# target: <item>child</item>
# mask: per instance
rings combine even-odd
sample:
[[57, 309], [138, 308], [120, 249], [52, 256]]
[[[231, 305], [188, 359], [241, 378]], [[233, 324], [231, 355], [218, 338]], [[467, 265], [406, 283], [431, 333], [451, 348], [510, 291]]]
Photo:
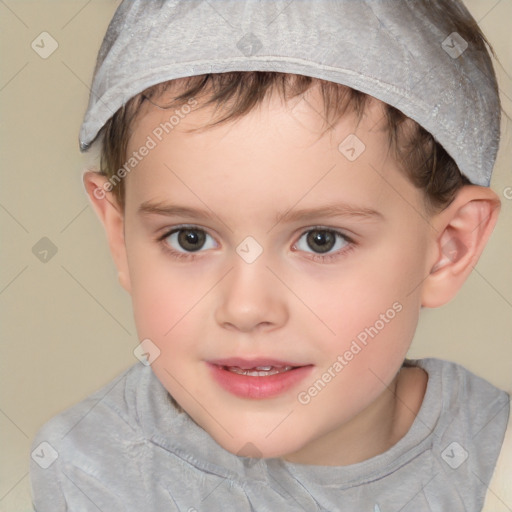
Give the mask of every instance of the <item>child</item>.
[[171, 0], [125, 0], [112, 20], [99, 53], [89, 105], [80, 134], [81, 149], [101, 144], [101, 172], [85, 172], [84, 185], [105, 228], [121, 284], [131, 295], [140, 345], [135, 352], [141, 361], [93, 396], [49, 421], [33, 442], [31, 478], [36, 511], [138, 511], [475, 511], [512, 509], [511, 493], [496, 479], [507, 479], [509, 395], [456, 364], [436, 359], [406, 360], [422, 307], [437, 307], [453, 299], [476, 263], [498, 218], [499, 198], [488, 187], [498, 145], [500, 108], [495, 77], [482, 33], [464, 7], [453, 0], [406, 2], [327, 0], [283, 2]]

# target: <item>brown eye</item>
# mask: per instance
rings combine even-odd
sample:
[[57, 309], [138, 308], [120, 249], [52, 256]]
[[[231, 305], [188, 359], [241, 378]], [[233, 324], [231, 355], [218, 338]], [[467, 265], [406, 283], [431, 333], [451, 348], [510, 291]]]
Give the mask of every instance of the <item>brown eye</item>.
[[178, 242], [181, 248], [187, 251], [191, 252], [196, 251], [200, 249], [204, 246], [206, 238], [205, 234], [203, 231], [195, 229], [180, 229], [178, 232]]
[[332, 231], [320, 230], [313, 230], [308, 233], [307, 238], [307, 243], [309, 247], [316, 252], [320, 253], [324, 253], [330, 251], [334, 247], [336, 240], [336, 235]]

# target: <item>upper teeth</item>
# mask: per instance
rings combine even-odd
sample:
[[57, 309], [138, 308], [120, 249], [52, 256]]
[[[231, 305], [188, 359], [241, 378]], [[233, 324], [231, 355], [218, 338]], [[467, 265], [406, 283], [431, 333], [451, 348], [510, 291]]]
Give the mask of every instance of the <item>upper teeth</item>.
[[267, 376], [285, 372], [290, 370], [294, 367], [290, 366], [261, 366], [249, 369], [244, 369], [234, 366], [229, 366], [224, 368], [227, 370], [241, 375], [258, 376]]

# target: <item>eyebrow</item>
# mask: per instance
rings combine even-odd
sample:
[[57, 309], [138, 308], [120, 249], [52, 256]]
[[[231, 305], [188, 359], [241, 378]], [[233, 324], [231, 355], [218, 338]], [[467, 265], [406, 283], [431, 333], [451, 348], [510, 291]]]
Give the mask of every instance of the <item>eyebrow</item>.
[[146, 201], [141, 204], [138, 209], [138, 213], [143, 214], [154, 214], [175, 217], [187, 217], [197, 219], [213, 219], [217, 217], [212, 211], [192, 208], [178, 205], [168, 204], [161, 202]]
[[382, 219], [384, 218], [382, 214], [376, 210], [370, 208], [360, 207], [343, 203], [326, 204], [318, 208], [310, 208], [298, 210], [291, 209], [276, 215], [275, 222], [286, 222], [305, 221], [320, 217], [326, 218], [333, 217], [358, 217], [364, 219], [373, 219], [377, 218]]
[[[290, 209], [283, 212], [279, 212], [275, 217], [275, 223], [305, 221], [321, 217], [325, 218], [330, 217], [358, 217], [362, 219], [384, 219], [383, 215], [376, 210], [342, 203], [335, 203], [321, 206], [317, 208], [310, 208], [298, 210]], [[178, 205], [159, 202], [146, 201], [139, 206], [138, 213], [143, 214], [154, 214], [173, 217], [185, 217], [199, 220], [220, 218], [213, 211], [209, 210], [199, 209]]]

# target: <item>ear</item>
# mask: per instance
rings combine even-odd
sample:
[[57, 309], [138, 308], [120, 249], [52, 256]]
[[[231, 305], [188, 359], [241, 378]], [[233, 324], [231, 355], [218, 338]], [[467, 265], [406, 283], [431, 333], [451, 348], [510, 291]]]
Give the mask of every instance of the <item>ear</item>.
[[432, 217], [431, 223], [435, 230], [432, 253], [433, 257], [429, 262], [430, 273], [423, 283], [422, 290], [422, 306], [431, 308], [438, 307], [450, 301], [457, 293], [476, 264], [497, 221], [501, 203], [498, 196], [489, 188], [472, 185], [465, 185], [457, 194], [454, 200], [446, 209]]
[[116, 199], [111, 191], [112, 187], [107, 178], [96, 172], [90, 171], [86, 171], [83, 176], [83, 182], [87, 193], [95, 211], [102, 223], [105, 229], [110, 249], [113, 259], [118, 271], [119, 281], [122, 287], [130, 293], [131, 288], [124, 234], [124, 215], [122, 210]]

